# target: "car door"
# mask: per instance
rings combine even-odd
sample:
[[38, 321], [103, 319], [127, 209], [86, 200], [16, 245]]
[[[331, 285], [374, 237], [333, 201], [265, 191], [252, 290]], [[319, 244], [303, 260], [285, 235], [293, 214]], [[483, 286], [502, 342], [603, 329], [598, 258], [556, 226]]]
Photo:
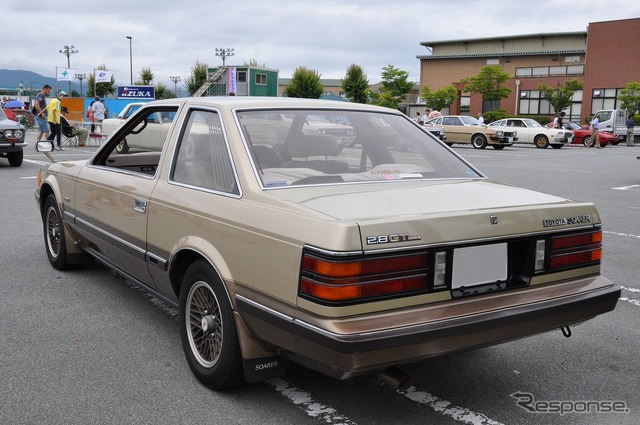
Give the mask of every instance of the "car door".
[[533, 143], [533, 129], [526, 126], [526, 123], [520, 119], [506, 119], [506, 125], [509, 129], [517, 131], [518, 143]]
[[[139, 132], [140, 136], [146, 130], [155, 131], [147, 126], [140, 131], [140, 123], [127, 122], [80, 172], [76, 184], [75, 198], [76, 224], [79, 231], [86, 237], [85, 248], [90, 250], [103, 260], [135, 279], [153, 287], [147, 263], [154, 258], [149, 258], [147, 243], [147, 227], [149, 198], [158, 178], [158, 166], [162, 152], [156, 148], [147, 150], [131, 150], [124, 154], [118, 153], [116, 147], [124, 139], [130, 136], [131, 132]], [[151, 115], [160, 111], [157, 107], [144, 114], [136, 116], [135, 120], [146, 120]], [[167, 134], [159, 145], [161, 150], [166, 143]], [[164, 107], [170, 112], [175, 112], [178, 107]]]
[[448, 116], [444, 116], [442, 119], [442, 124], [444, 127], [447, 134], [447, 140], [451, 142], [466, 143], [471, 143], [471, 129], [463, 124], [459, 117]]

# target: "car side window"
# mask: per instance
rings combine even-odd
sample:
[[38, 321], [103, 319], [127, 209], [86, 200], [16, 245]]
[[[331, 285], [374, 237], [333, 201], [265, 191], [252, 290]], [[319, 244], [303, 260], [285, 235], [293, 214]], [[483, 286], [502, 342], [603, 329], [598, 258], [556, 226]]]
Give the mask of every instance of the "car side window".
[[444, 118], [443, 119], [443, 125], [459, 125], [461, 124], [457, 118], [453, 117], [446, 117]]
[[234, 171], [230, 154], [218, 114], [210, 111], [191, 111], [177, 150], [172, 173], [172, 181], [190, 186], [233, 194], [240, 194]]
[[162, 125], [155, 122], [154, 117], [161, 113], [174, 113], [178, 110], [176, 106], [161, 106], [159, 107], [147, 107], [142, 114], [134, 116], [122, 123], [121, 127], [116, 129], [114, 134], [109, 138], [107, 144], [93, 160], [92, 164], [96, 166], [105, 166], [113, 170], [117, 170], [149, 176], [155, 176], [157, 171], [162, 151], [167, 141], [171, 123]]

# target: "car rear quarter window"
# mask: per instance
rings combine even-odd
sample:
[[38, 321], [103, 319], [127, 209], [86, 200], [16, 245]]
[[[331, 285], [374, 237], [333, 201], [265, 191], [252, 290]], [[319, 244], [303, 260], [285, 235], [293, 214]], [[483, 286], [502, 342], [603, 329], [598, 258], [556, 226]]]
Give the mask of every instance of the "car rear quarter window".
[[216, 112], [195, 110], [190, 112], [184, 131], [181, 136], [174, 163], [172, 175], [172, 180], [189, 186], [238, 195], [239, 191], [229, 151], [220, 118]]

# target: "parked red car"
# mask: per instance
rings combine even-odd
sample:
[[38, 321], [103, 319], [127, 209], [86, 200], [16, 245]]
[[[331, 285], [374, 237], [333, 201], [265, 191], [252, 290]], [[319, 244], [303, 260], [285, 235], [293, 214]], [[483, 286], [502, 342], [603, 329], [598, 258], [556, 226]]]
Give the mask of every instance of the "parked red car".
[[18, 122], [18, 119], [16, 115], [12, 109], [4, 109], [3, 107], [3, 112], [5, 113], [6, 117], [14, 121]]
[[[567, 122], [562, 124], [565, 129], [573, 131], [575, 136], [570, 144], [581, 144], [585, 146], [589, 146], [591, 142], [591, 131], [587, 128], [581, 126], [574, 122]], [[603, 147], [609, 144], [616, 145], [620, 143], [620, 139], [616, 136], [610, 133], [601, 131], [599, 134], [600, 145]], [[553, 123], [549, 123], [546, 127], [552, 128]]]

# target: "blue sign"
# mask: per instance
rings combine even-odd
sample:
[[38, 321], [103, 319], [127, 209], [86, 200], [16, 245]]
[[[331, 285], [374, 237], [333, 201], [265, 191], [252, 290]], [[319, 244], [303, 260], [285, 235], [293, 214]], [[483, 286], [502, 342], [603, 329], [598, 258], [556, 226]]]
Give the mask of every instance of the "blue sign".
[[155, 99], [155, 86], [118, 86], [118, 99]]

